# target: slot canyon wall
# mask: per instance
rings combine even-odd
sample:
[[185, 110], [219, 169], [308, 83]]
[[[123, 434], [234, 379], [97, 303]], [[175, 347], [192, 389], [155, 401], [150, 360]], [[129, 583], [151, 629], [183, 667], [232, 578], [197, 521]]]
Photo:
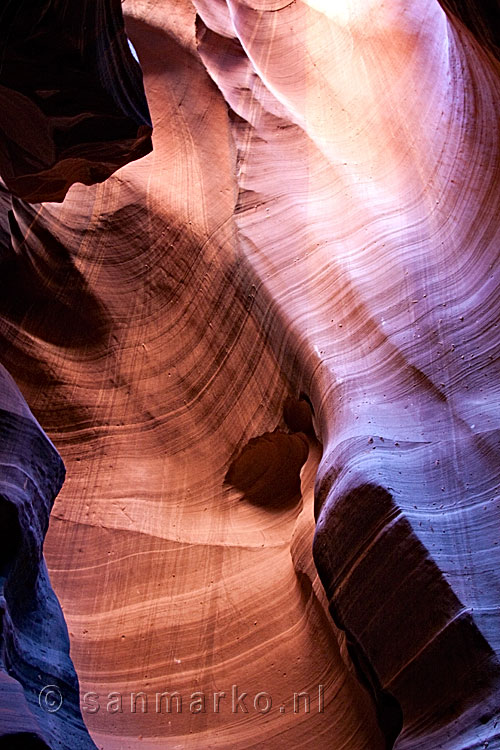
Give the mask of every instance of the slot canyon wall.
[[[0, 506], [2, 515], [0, 747], [124, 750], [160, 749], [473, 750], [500, 748], [499, 498], [499, 117], [498, 6], [490, 2], [265, 0], [102, 0], [71, 6], [63, 0], [47, 0], [42, 9], [5, 7], [1, 37], [0, 336], [3, 366], [0, 375]], [[177, 691], [168, 711], [156, 696]]]

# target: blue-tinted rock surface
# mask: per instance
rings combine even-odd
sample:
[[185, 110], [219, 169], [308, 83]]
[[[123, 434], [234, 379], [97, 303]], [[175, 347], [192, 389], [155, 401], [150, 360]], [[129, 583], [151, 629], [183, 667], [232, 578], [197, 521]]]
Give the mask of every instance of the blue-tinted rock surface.
[[30, 412], [15, 383], [4, 368], [0, 367], [0, 525], [1, 532], [0, 561], [0, 613], [1, 619], [0, 660], [0, 747], [45, 748], [71, 750], [90, 750], [95, 747], [84, 726], [79, 707], [78, 683], [69, 652], [69, 639], [62, 611], [51, 586], [43, 556], [43, 545], [53, 501], [64, 480], [64, 465], [58, 453]]

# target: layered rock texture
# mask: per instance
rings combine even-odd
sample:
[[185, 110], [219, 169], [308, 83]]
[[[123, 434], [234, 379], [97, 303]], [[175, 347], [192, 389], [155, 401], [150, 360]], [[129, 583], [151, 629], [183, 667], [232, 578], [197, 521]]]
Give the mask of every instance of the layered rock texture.
[[0, 505], [1, 524], [0, 581], [1, 652], [0, 658], [0, 747], [34, 749], [66, 747], [96, 748], [85, 730], [79, 707], [77, 678], [69, 656], [69, 639], [62, 611], [50, 585], [46, 566], [42, 556], [42, 544], [47, 530], [52, 503], [63, 482], [64, 468], [59, 455], [32, 415], [15, 384], [4, 368], [0, 368]]
[[[86, 180], [57, 156], [29, 171], [25, 159], [11, 152], [3, 169], [2, 283], [0, 332], [4, 363], [66, 464], [67, 478], [54, 506], [44, 547], [50, 575], [68, 625], [84, 720], [97, 746], [109, 750], [144, 748], [229, 749], [472, 750], [499, 748], [499, 378], [499, 67], [495, 9], [491, 4], [418, 2], [231, 0], [125, 0], [126, 28], [140, 59], [154, 132], [152, 153], [134, 162], [148, 138], [138, 69], [130, 81], [120, 66], [108, 69], [106, 91], [125, 91], [142, 103], [131, 131], [101, 130], [98, 161], [107, 168]], [[6, 561], [24, 548], [27, 581], [11, 572], [9, 609], [24, 601], [31, 614], [3, 621], [32, 644], [5, 662], [5, 694], [27, 697], [6, 701], [5, 724], [42, 737], [49, 747], [91, 748], [81, 722], [65, 636], [39, 555], [50, 502], [62, 482], [61, 463], [23, 404], [23, 424], [11, 429], [1, 482], [16, 465], [44, 473], [44, 502], [19, 482], [38, 540], [29, 549], [9, 534]], [[32, 697], [40, 658], [44, 658], [42, 681], [59, 686], [67, 712], [41, 713]], [[103, 50], [114, 50], [110, 29], [120, 29], [120, 7], [95, 20], [104, 35]], [[70, 183], [102, 178], [117, 167], [114, 133], [125, 165], [102, 184], [67, 188]], [[20, 397], [9, 380], [4, 411], [16, 415]], [[76, 107], [80, 91], [69, 69], [63, 73]], [[27, 130], [23, 153], [35, 154], [39, 141]], [[96, 65], [109, 63], [108, 52], [96, 50]], [[54, 194], [53, 169], [61, 176], [61, 193]], [[157, 695], [178, 692], [169, 707]], [[4, 528], [18, 528], [8, 515]]]

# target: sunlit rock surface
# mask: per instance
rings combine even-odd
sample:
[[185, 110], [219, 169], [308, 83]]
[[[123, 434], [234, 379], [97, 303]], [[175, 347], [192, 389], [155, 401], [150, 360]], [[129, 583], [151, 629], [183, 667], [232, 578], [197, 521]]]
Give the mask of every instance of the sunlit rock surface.
[[[126, 0], [127, 32], [139, 54], [154, 130], [154, 153], [123, 168], [100, 186], [71, 188], [63, 204], [30, 205], [4, 195], [12, 244], [1, 257], [5, 291], [0, 299], [3, 360], [66, 462], [68, 476], [52, 513], [45, 549], [54, 587], [64, 607], [86, 723], [99, 748], [271, 748], [463, 750], [498, 747], [499, 564], [498, 431], [499, 70], [491, 8], [454, 3], [449, 20], [437, 2], [209, 1], [158, 3]], [[182, 711], [156, 711], [155, 694], [176, 689], [183, 698]], [[305, 690], [311, 698], [310, 713], [293, 711], [293, 695]], [[268, 713], [254, 708], [254, 697], [265, 691], [273, 700]], [[231, 705], [233, 687], [246, 694], [247, 714]], [[204, 711], [190, 705], [192, 693], [205, 698]], [[142, 697], [131, 711], [131, 694], [143, 691]], [[215, 711], [212, 696], [226, 692]]]

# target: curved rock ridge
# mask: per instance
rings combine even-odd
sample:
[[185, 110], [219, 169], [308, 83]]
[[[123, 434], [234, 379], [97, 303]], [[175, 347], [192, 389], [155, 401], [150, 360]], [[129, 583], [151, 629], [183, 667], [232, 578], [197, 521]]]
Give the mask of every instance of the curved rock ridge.
[[479, 748], [500, 740], [497, 711], [499, 691], [499, 608], [498, 395], [498, 323], [500, 308], [497, 273], [499, 240], [499, 68], [459, 23], [451, 25], [436, 3], [349, 3], [228, 1], [216, 4], [197, 0], [199, 50], [203, 61], [235, 115], [232, 127], [237, 149], [239, 195], [236, 220], [245, 254], [281, 317], [304, 371], [295, 374], [283, 356], [279, 361], [288, 377], [312, 397], [324, 452], [317, 479], [314, 555], [336, 624], [346, 632], [349, 651], [364, 683], [371, 688], [388, 745], [400, 748]]
[[124, 30], [120, 0], [84, 0], [75, 4], [62, 0], [49, 0], [39, 3], [6, 2], [1, 10], [0, 47], [0, 173], [11, 191], [28, 202], [62, 201], [71, 185], [76, 182], [91, 184], [102, 181], [121, 166], [151, 151], [151, 124], [139, 66], [130, 49]]
[[[45, 548], [54, 587], [63, 604], [81, 689], [84, 717], [96, 743], [105, 750], [145, 748], [298, 748], [366, 750], [479, 750], [498, 746], [499, 579], [498, 425], [499, 68], [476, 26], [448, 18], [435, 0], [401, 3], [254, 0], [126, 1], [127, 30], [140, 57], [155, 133], [155, 152], [93, 187], [72, 186], [62, 205], [31, 206], [5, 195], [7, 248], [0, 261], [9, 283], [0, 301], [0, 332], [5, 361], [65, 461], [69, 475], [53, 509]], [[178, 691], [183, 710], [156, 711], [155, 696]], [[312, 711], [294, 712], [294, 693], [308, 692]], [[273, 700], [265, 713], [253, 699], [263, 692]], [[233, 687], [248, 709], [230, 707]], [[25, 279], [31, 300], [23, 305], [21, 279]], [[216, 712], [213, 695], [226, 692]], [[145, 696], [131, 709], [131, 694]]]
[[61, 609], [51, 586], [42, 552], [43, 541], [47, 530], [52, 503], [63, 482], [64, 468], [59, 455], [32, 415], [14, 382], [5, 369], [0, 366], [0, 508], [2, 535], [0, 558], [0, 634], [0, 734], [2, 747], [32, 749], [70, 747], [90, 750], [95, 747], [84, 725], [79, 707], [77, 678], [69, 654], [69, 638]]

